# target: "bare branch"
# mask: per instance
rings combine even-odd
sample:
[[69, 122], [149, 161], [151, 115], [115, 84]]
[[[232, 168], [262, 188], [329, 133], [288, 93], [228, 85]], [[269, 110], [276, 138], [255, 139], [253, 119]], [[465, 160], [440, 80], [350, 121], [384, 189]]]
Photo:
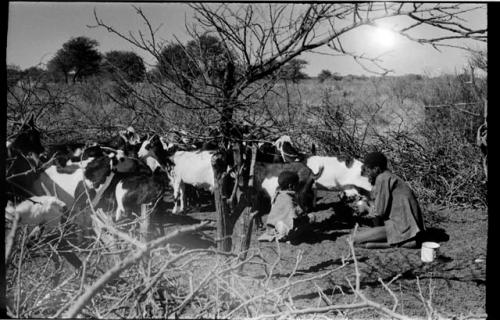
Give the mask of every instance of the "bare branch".
[[202, 222], [199, 224], [178, 229], [165, 236], [147, 243], [144, 248], [140, 248], [133, 253], [127, 258], [109, 270], [88, 289], [64, 315], [64, 317], [73, 318], [81, 311], [94, 295], [104, 288], [107, 283], [116, 277], [127, 268], [136, 263], [144, 256], [148, 254], [152, 250], [166, 243], [170, 240], [183, 234], [195, 231], [200, 229], [207, 225], [210, 222]]

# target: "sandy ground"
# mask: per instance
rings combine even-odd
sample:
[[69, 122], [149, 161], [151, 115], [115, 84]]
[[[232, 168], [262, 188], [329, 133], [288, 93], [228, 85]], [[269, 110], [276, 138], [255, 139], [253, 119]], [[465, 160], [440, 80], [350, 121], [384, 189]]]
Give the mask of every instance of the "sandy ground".
[[[367, 297], [392, 309], [393, 298], [380, 282], [389, 283], [395, 276], [399, 277], [388, 286], [399, 301], [395, 312], [409, 316], [425, 317], [425, 311], [419, 291], [418, 283], [426, 300], [431, 300], [432, 307], [443, 315], [450, 317], [457, 315], [485, 315], [486, 275], [487, 210], [455, 208], [423, 207], [424, 218], [431, 237], [441, 245], [437, 259], [431, 263], [423, 263], [420, 259], [420, 250], [399, 248], [383, 249], [366, 249], [356, 248], [355, 252], [361, 276], [360, 287]], [[319, 276], [332, 271], [327, 276], [311, 281], [305, 281], [293, 286], [288, 296], [298, 309], [325, 305], [324, 300], [319, 299], [319, 290], [334, 304], [353, 303], [355, 299], [349, 282], [354, 285], [355, 281], [354, 265], [351, 260], [341, 269], [343, 259], [349, 256], [350, 250], [346, 240], [353, 231], [352, 210], [339, 202], [336, 194], [323, 192], [314, 215], [318, 218], [309, 231], [292, 243], [285, 243], [265, 242], [258, 242], [257, 238], [265, 231], [254, 228], [252, 234], [251, 248], [259, 248], [263, 257], [270, 265], [278, 259], [269, 286], [275, 288], [289, 281], [293, 282]], [[215, 225], [216, 217], [214, 206], [210, 201], [200, 201], [201, 205], [184, 215], [167, 214], [172, 204], [167, 204], [160, 211], [161, 220], [166, 232], [205, 220], [214, 221], [212, 225], [199, 232], [179, 237], [175, 242], [186, 248], [214, 248], [216, 234]], [[263, 265], [246, 265], [242, 274], [249, 283], [247, 293], [251, 296], [262, 293], [262, 284], [266, 278]], [[384, 318], [373, 311], [364, 309], [340, 314], [341, 317], [360, 319]], [[208, 269], [213, 267], [213, 261], [199, 261], [199, 267], [205, 269], [199, 274], [204, 275]], [[263, 310], [265, 314], [278, 312], [270, 305], [266, 305]], [[53, 306], [57, 311], [63, 300]]]
[[[393, 297], [382, 287], [379, 278], [386, 284], [399, 275], [398, 279], [389, 286], [399, 300], [397, 312], [412, 316], [425, 316], [425, 310], [419, 294], [418, 283], [425, 299], [431, 299], [433, 308], [444, 315], [485, 314], [485, 289], [487, 225], [487, 214], [486, 210], [468, 209], [435, 208], [423, 206], [424, 217], [432, 239], [441, 244], [438, 257], [433, 263], [423, 263], [420, 259], [420, 249], [366, 249], [356, 248], [356, 255], [361, 275], [361, 288], [366, 296], [379, 303], [383, 303], [392, 309]], [[287, 279], [292, 275], [299, 253], [302, 257], [291, 281], [303, 279], [322, 274], [338, 267], [342, 264], [342, 258], [349, 256], [349, 248], [346, 240], [353, 229], [349, 207], [340, 204], [335, 194], [325, 192], [320, 194], [317, 211], [313, 213], [318, 218], [311, 230], [293, 243], [280, 243], [281, 261], [274, 271], [276, 284]], [[354, 298], [348, 279], [354, 284], [354, 267], [352, 263], [321, 280], [311, 281], [295, 286], [291, 292], [296, 307], [307, 307], [325, 304], [317, 299], [319, 289], [334, 303], [351, 303]], [[195, 209], [186, 216], [169, 217], [170, 223], [194, 224], [202, 220], [216, 220], [212, 205], [207, 205]], [[209, 247], [214, 245], [215, 228], [209, 228], [201, 234], [181, 238], [177, 241], [187, 247]], [[277, 257], [277, 244], [270, 242], [258, 242], [257, 237], [264, 231], [253, 229], [251, 247], [260, 247], [263, 254], [268, 261], [275, 261]], [[244, 271], [249, 276], [258, 280], [264, 277], [262, 269], [246, 267]], [[373, 312], [365, 310], [347, 314], [359, 318], [371, 318], [375, 316]]]

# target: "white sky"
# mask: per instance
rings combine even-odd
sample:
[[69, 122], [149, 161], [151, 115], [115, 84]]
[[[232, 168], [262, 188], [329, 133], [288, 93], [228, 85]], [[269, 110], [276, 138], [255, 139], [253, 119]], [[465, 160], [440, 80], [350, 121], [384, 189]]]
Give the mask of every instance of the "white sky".
[[[103, 53], [113, 50], [127, 50], [134, 51], [143, 57], [146, 62], [153, 62], [152, 58], [123, 40], [101, 28], [89, 28], [88, 25], [95, 25], [93, 13], [94, 7], [103, 21], [121, 31], [130, 31], [145, 30], [144, 24], [132, 8], [133, 3], [120, 3], [20, 2], [10, 2], [7, 45], [7, 64], [17, 65], [24, 69], [50, 60], [63, 43], [73, 37], [84, 36], [99, 41], [99, 51]], [[384, 66], [395, 71], [394, 75], [413, 73], [419, 74], [428, 73], [434, 75], [442, 73], [453, 73], [467, 63], [467, 53], [457, 49], [444, 49], [440, 52], [425, 46], [397, 37], [392, 47], [386, 48], [374, 39], [373, 27], [363, 27], [348, 34], [343, 45], [367, 53], [390, 51], [384, 57]], [[184, 42], [187, 38], [184, 25], [186, 20], [190, 22], [192, 11], [185, 3], [136, 3], [155, 26], [162, 25], [158, 36], [166, 40], [173, 40], [174, 35]], [[325, 69], [342, 74], [366, 74], [366, 72], [349, 57], [335, 57], [309, 53], [299, 57], [310, 62], [304, 71], [311, 76], [316, 76], [321, 70]], [[474, 27], [486, 28], [486, 10], [467, 15], [468, 22]], [[402, 21], [394, 20], [392, 25]], [[479, 48], [474, 43], [473, 48]]]

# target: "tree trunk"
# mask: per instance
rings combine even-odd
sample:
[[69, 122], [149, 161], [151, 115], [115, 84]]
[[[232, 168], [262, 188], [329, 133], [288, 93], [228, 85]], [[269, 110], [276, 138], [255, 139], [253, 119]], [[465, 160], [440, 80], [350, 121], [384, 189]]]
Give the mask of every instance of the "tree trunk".
[[[240, 180], [240, 175], [245, 164], [243, 158], [243, 154], [240, 136], [233, 136], [237, 130], [233, 130], [232, 120], [234, 115], [235, 103], [234, 99], [232, 95], [235, 85], [235, 79], [234, 74], [235, 70], [233, 62], [229, 61], [226, 66], [224, 77], [223, 96], [224, 98], [221, 107], [220, 127], [224, 137], [224, 146], [228, 146], [228, 142], [232, 141], [232, 149], [234, 166], [236, 175], [235, 179], [229, 178], [228, 165], [227, 159], [221, 151], [212, 157], [212, 166], [214, 170], [214, 195], [217, 213], [217, 235], [218, 249], [224, 251], [230, 251], [232, 247], [234, 253], [242, 253], [241, 259], [245, 258], [250, 245], [253, 216], [252, 208], [254, 200], [253, 199], [255, 193], [252, 187], [253, 183], [253, 169], [257, 150], [255, 146], [252, 149], [252, 159], [250, 167], [250, 178]], [[234, 181], [233, 188], [229, 188], [230, 181]], [[246, 185], [249, 180], [249, 187]]]
[[227, 195], [224, 194], [224, 190], [228, 190], [225, 185], [229, 179], [225, 179], [226, 175], [227, 162], [223, 153], [219, 151], [212, 158], [212, 165], [214, 172], [214, 196], [217, 218], [217, 246], [218, 250], [228, 252], [231, 250], [231, 242], [230, 233], [231, 225], [230, 221], [231, 211], [227, 199]]
[[238, 214], [238, 218], [235, 224], [233, 232], [233, 253], [240, 254], [240, 260], [244, 260], [250, 247], [252, 227], [253, 227], [253, 219], [255, 212], [252, 210], [255, 199], [254, 198], [256, 194], [253, 184], [254, 169], [257, 150], [255, 144], [252, 147], [252, 154], [248, 182], [248, 187], [244, 187], [237, 206], [234, 211]]
[[244, 260], [250, 247], [251, 237], [251, 233], [253, 225], [253, 218], [255, 213], [252, 209], [252, 201], [248, 198], [252, 196], [248, 191], [240, 197], [240, 202], [238, 208], [241, 213], [239, 217], [234, 226], [233, 233], [233, 247], [232, 252], [240, 255], [240, 260]]
[[[232, 179], [228, 179], [228, 171], [227, 154], [222, 151], [220, 151], [212, 157], [212, 165], [214, 172], [214, 198], [216, 207], [217, 221], [217, 248], [222, 251], [230, 251], [232, 246], [231, 239], [234, 217], [233, 213], [235, 200], [234, 193], [231, 196], [227, 194], [228, 185]], [[232, 91], [235, 85], [234, 76], [234, 65], [229, 61], [226, 66], [224, 77], [224, 83], [222, 95], [223, 99], [221, 106], [221, 111], [220, 128], [223, 135], [223, 142], [225, 148], [231, 140], [231, 124], [234, 111], [234, 107], [231, 96]], [[235, 155], [234, 163], [240, 163], [240, 157]], [[237, 186], [233, 188], [236, 190]]]

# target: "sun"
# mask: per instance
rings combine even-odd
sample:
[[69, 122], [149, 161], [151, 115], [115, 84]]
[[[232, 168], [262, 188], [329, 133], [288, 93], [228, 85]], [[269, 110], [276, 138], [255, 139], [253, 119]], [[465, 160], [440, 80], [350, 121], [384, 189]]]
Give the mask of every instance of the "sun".
[[376, 27], [376, 28], [373, 34], [374, 40], [375, 43], [384, 48], [392, 48], [395, 44], [396, 39], [395, 34], [394, 32], [388, 29], [381, 27]]

